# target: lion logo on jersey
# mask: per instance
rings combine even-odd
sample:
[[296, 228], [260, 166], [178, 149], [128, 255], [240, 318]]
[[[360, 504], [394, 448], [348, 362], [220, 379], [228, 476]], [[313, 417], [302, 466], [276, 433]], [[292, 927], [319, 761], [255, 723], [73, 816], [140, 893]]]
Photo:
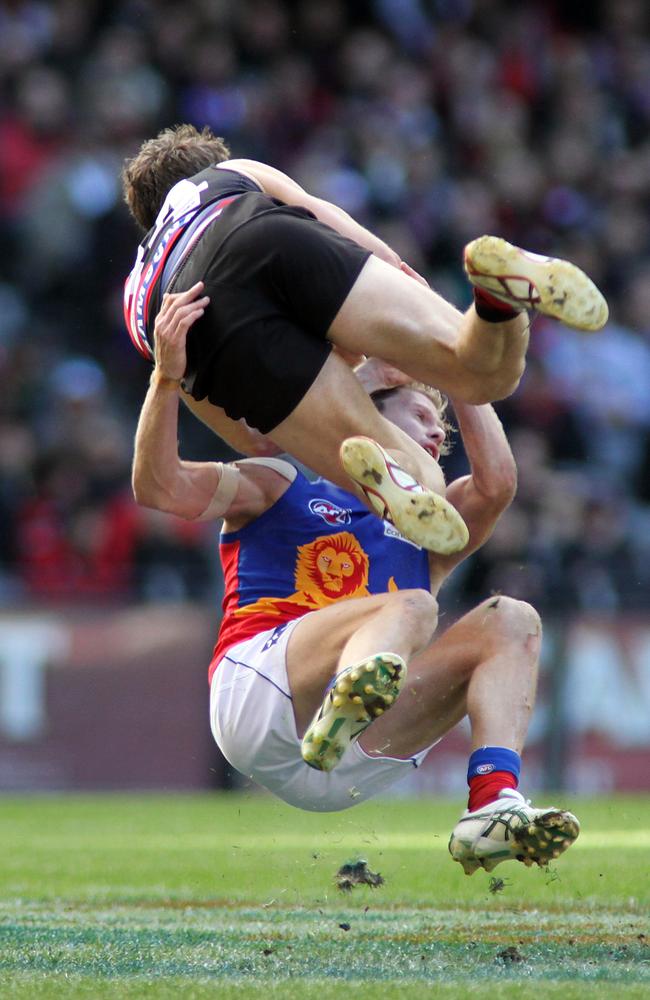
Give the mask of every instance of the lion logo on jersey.
[[308, 595], [319, 607], [343, 598], [366, 596], [370, 593], [367, 589], [369, 565], [369, 559], [357, 540], [350, 532], [342, 532], [331, 536], [321, 537], [298, 548], [295, 573], [295, 585], [298, 593]]
[[[340, 600], [368, 596], [369, 557], [351, 532], [341, 532], [327, 536], [323, 536], [298, 547], [294, 575], [296, 591], [286, 598], [263, 598], [236, 611], [236, 616], [262, 612], [297, 617], [309, 610], [316, 610]], [[397, 589], [392, 578], [389, 582], [389, 590]]]

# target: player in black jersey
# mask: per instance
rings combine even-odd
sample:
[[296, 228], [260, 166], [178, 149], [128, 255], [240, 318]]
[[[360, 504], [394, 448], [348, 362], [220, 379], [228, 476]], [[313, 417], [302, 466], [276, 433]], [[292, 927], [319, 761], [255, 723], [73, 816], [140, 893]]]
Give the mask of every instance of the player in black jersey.
[[[147, 232], [125, 290], [125, 314], [129, 331], [138, 349], [151, 359], [153, 324], [165, 293], [196, 289], [190, 308], [203, 309], [188, 338], [183, 397], [193, 411], [234, 447], [248, 454], [256, 447], [242, 420], [328, 479], [349, 488], [338, 457], [342, 441], [361, 433], [374, 439], [434, 494], [445, 491], [439, 470], [427, 454], [377, 412], [347, 365], [353, 357], [374, 356], [469, 403], [481, 403], [503, 398], [515, 390], [523, 371], [528, 338], [527, 308], [536, 308], [583, 328], [599, 328], [606, 319], [606, 304], [595, 287], [574, 265], [528, 255], [491, 236], [467, 247], [465, 267], [475, 288], [476, 303], [464, 315], [439, 296], [383, 242], [337, 207], [308, 194], [291, 178], [271, 166], [251, 160], [233, 160], [225, 143], [210, 132], [187, 125], [165, 130], [147, 143], [123, 169], [124, 195], [135, 218]], [[560, 296], [547, 288], [557, 278], [563, 282]], [[424, 514], [435, 525], [440, 508]], [[456, 547], [463, 548], [465, 535], [459, 529]]]

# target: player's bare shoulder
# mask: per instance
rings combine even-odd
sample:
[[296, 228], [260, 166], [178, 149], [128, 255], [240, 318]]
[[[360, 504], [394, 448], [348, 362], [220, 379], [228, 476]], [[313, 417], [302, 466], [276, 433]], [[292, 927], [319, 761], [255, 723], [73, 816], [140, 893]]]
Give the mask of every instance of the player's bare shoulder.
[[313, 200], [303, 188], [289, 176], [273, 166], [255, 160], [238, 159], [221, 162], [219, 168], [238, 172], [251, 180], [259, 186], [263, 193], [281, 200], [289, 204], [306, 204], [309, 208]]
[[287, 491], [297, 476], [297, 469], [286, 460], [273, 457], [244, 458], [234, 463], [239, 473], [240, 483], [236, 496], [230, 506], [225, 518], [226, 531], [234, 531], [240, 529], [272, 507]]
[[275, 169], [259, 161], [247, 159], [233, 159], [220, 162], [216, 165], [218, 169], [236, 172], [246, 177], [258, 185], [263, 192], [267, 191], [265, 180], [269, 178]]

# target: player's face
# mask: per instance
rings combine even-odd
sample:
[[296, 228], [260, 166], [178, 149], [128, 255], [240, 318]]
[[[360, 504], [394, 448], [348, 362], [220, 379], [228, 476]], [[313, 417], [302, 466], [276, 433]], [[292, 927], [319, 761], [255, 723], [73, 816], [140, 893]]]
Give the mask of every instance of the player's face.
[[417, 390], [402, 388], [395, 392], [384, 402], [383, 415], [407, 434], [437, 461], [440, 455], [440, 450], [446, 438], [446, 434], [441, 422], [438, 410], [427, 396]]

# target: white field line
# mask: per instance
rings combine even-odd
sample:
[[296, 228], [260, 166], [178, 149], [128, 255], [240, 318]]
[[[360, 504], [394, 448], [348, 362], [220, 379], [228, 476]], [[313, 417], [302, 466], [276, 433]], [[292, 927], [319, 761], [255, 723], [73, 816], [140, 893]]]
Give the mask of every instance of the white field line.
[[[148, 851], [152, 850], [185, 851], [194, 849], [211, 851], [252, 850], [277, 851], [318, 849], [319, 853], [329, 850], [375, 848], [414, 850], [447, 850], [448, 834], [431, 834], [423, 832], [378, 833], [373, 831], [338, 834], [328, 833], [320, 835], [313, 832], [298, 833], [254, 834], [221, 833], [207, 834], [154, 834], [141, 838], [133, 837], [126, 839], [96, 837], [78, 838], [68, 836], [65, 840], [46, 836], [33, 838], [30, 848], [63, 851], [67, 850]], [[582, 832], [572, 850], [625, 848], [650, 849], [650, 829], [632, 830], [617, 829], [608, 831]]]
[[[448, 834], [431, 835], [423, 832], [384, 834], [361, 832], [356, 835], [348, 833], [338, 837], [328, 837], [326, 845], [318, 844], [321, 850], [331, 848], [369, 846], [397, 849], [428, 850], [434, 849], [447, 850]], [[580, 847], [588, 849], [625, 848], [650, 848], [650, 830], [611, 830], [595, 833], [585, 832], [581, 833], [573, 849]], [[262, 848], [271, 850], [300, 849], [314, 849], [315, 838], [314, 834], [280, 833], [272, 836], [256, 835], [245, 835], [231, 837], [231, 845], [244, 849]], [[214, 840], [210, 838], [203, 838], [211, 841], [214, 847]], [[170, 838], [164, 838], [166, 843]]]

